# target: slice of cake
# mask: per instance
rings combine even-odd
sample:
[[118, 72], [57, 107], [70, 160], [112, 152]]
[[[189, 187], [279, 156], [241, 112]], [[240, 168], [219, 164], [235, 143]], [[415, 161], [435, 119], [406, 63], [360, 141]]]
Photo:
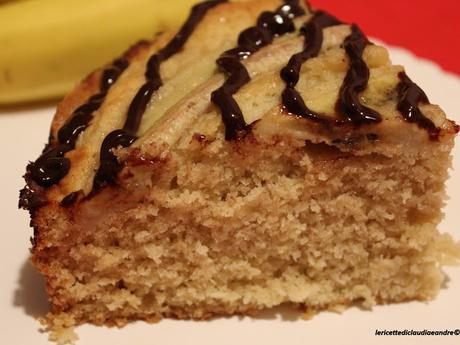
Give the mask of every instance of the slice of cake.
[[45, 277], [51, 308], [47, 323], [55, 331], [86, 322], [119, 326], [136, 319], [151, 321], [164, 317], [203, 319], [221, 315], [248, 314], [285, 303], [294, 303], [312, 311], [359, 304], [366, 308], [378, 304], [434, 298], [446, 279], [440, 267], [456, 263], [460, 255], [459, 244], [435, 229], [441, 220], [451, 151], [459, 127], [444, 114], [406, 74], [403, 67], [392, 65], [386, 49], [371, 43], [357, 25], [348, 25], [324, 11], [314, 11], [299, 1], [262, 0], [240, 1], [210, 0], [196, 5], [180, 31], [160, 33], [152, 42], [140, 42], [121, 58], [89, 76], [60, 104], [51, 127], [50, 140], [42, 155], [27, 168], [25, 189], [21, 192], [20, 205], [30, 211], [34, 230], [31, 261]]

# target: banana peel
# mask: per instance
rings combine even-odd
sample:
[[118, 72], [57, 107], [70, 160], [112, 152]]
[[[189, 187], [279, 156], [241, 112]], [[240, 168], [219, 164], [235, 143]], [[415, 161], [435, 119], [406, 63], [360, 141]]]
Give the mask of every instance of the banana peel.
[[124, 51], [130, 45], [140, 39], [149, 39], [158, 31], [180, 25], [196, 0], [17, 0], [0, 3], [0, 105], [11, 105], [53, 99], [63, 96], [84, 76], [99, 66], [109, 62]]

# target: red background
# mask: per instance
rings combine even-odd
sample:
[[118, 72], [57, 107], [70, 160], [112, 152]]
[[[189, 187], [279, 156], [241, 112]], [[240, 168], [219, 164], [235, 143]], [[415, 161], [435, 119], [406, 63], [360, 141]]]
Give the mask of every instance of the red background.
[[397, 0], [393, 1], [359, 0], [310, 0], [311, 5], [316, 9], [323, 9], [334, 15], [343, 21], [357, 23], [367, 35], [377, 38], [391, 45], [395, 45], [407, 48], [417, 55], [435, 61], [446, 70], [460, 74], [460, 0]]

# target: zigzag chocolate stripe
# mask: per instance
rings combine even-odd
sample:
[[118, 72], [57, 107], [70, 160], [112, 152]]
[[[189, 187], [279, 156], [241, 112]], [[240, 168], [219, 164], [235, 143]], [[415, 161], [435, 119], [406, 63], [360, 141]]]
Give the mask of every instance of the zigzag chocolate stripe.
[[318, 11], [309, 22], [305, 23], [301, 30], [302, 33], [305, 37], [305, 50], [293, 56], [286, 67], [281, 72], [281, 77], [286, 82], [286, 87], [282, 95], [283, 104], [289, 113], [309, 119], [313, 121], [328, 124], [332, 122], [337, 125], [349, 123], [356, 125], [373, 122], [381, 122], [381, 116], [375, 111], [361, 104], [358, 93], [363, 91], [367, 88], [369, 77], [369, 70], [362, 58], [363, 51], [370, 42], [356, 25], [352, 25], [352, 32], [345, 40], [343, 45], [350, 60], [350, 67], [341, 87], [339, 100], [337, 101], [336, 110], [344, 118], [332, 120], [328, 117], [313, 111], [308, 108], [299, 92], [295, 88], [299, 79], [301, 67], [307, 60], [318, 56], [323, 42], [323, 30], [328, 27], [343, 24], [339, 20], [323, 11]]
[[220, 70], [229, 76], [223, 85], [212, 93], [211, 98], [212, 102], [221, 110], [222, 117], [226, 131], [225, 136], [226, 140], [238, 139], [246, 133], [249, 128], [244, 119], [241, 109], [233, 97], [245, 84], [249, 83], [251, 79], [249, 73], [244, 65], [241, 61], [247, 58], [262, 48], [272, 43], [275, 37], [291, 32], [295, 31], [295, 27], [293, 21], [294, 18], [305, 14], [304, 9], [299, 4], [299, 0], [288, 0], [274, 12], [264, 12], [258, 17], [257, 25], [244, 30], [239, 36], [237, 47], [223, 53], [217, 61]]
[[282, 69], [281, 74], [281, 78], [286, 82], [286, 87], [282, 94], [282, 98], [283, 104], [289, 113], [306, 118], [310, 119], [316, 122], [328, 122], [327, 118], [313, 111], [307, 107], [302, 97], [295, 88], [299, 80], [302, 65], [309, 59], [317, 57], [321, 49], [323, 41], [323, 29], [327, 27], [343, 24], [339, 20], [323, 11], [317, 11], [309, 21], [302, 26], [301, 31], [305, 38], [304, 50], [292, 56], [287, 66]]
[[28, 170], [33, 181], [42, 187], [50, 187], [58, 182], [68, 174], [70, 167], [70, 161], [63, 156], [68, 152], [74, 150], [79, 135], [88, 127], [93, 117], [93, 113], [102, 105], [109, 90], [123, 72], [128, 66], [128, 62], [123, 59], [113, 61], [112, 66], [103, 71], [100, 83], [100, 92], [92, 97], [83, 105], [76, 109], [64, 125], [59, 129], [58, 134], [57, 143], [50, 142], [45, 149], [42, 155], [33, 163], [28, 166]]
[[419, 104], [430, 104], [429, 100], [425, 92], [408, 77], [405, 72], [400, 72], [398, 75], [400, 82], [397, 87], [399, 100], [398, 103], [398, 109], [401, 113], [406, 121], [418, 124], [421, 128], [427, 129], [431, 140], [436, 140], [439, 138], [440, 128], [436, 127], [434, 123], [428, 118], [423, 115], [419, 108]]
[[112, 132], [105, 138], [102, 144], [100, 152], [100, 165], [94, 180], [92, 194], [109, 184], [114, 184], [121, 167], [112, 151], [115, 147], [130, 147], [137, 139], [136, 135], [144, 113], [149, 102], [152, 96], [163, 84], [160, 72], [160, 67], [162, 63], [181, 50], [192, 34], [197, 26], [209, 10], [218, 5], [227, 2], [227, 0], [209, 0], [198, 4], [193, 7], [190, 15], [175, 37], [162, 49], [158, 53], [151, 56], [147, 64], [147, 69], [145, 74], [146, 82], [138, 91], [130, 105], [125, 123], [123, 129], [119, 129]]
[[[323, 30], [327, 27], [342, 24], [339, 20], [322, 11], [317, 11], [309, 22], [305, 23], [301, 30], [305, 38], [305, 50], [291, 57], [288, 64], [281, 72], [281, 78], [287, 83], [282, 95], [283, 104], [290, 114], [326, 124], [344, 125], [349, 123], [358, 126], [369, 123], [377, 123], [382, 121], [381, 115], [376, 111], [365, 106], [360, 102], [359, 93], [367, 88], [370, 74], [369, 69], [362, 57], [365, 47], [371, 43], [356, 25], [352, 25], [352, 33], [345, 39], [343, 46], [350, 60], [350, 65], [340, 91], [340, 96], [336, 106], [336, 111], [341, 115], [343, 119], [332, 119], [309, 109], [300, 95], [295, 89], [299, 79], [301, 67], [307, 60], [318, 56], [323, 42]], [[400, 82], [397, 87], [398, 93], [398, 109], [406, 121], [416, 123], [422, 128], [427, 130], [431, 140], [437, 140], [440, 131], [431, 120], [423, 115], [418, 106], [419, 103], [429, 104], [428, 98], [421, 88], [411, 81], [403, 71], [399, 75]]]
[[363, 58], [363, 52], [367, 45], [371, 44], [367, 38], [359, 28], [359, 27], [353, 24], [352, 27], [352, 32], [345, 40], [343, 46], [350, 60], [350, 66], [346, 75], [340, 91], [340, 96], [336, 106], [336, 111], [345, 118], [345, 122], [358, 126], [368, 123], [377, 123], [382, 121], [381, 115], [376, 111], [365, 106], [361, 103], [359, 93], [364, 91], [367, 88], [370, 75], [369, 69]]

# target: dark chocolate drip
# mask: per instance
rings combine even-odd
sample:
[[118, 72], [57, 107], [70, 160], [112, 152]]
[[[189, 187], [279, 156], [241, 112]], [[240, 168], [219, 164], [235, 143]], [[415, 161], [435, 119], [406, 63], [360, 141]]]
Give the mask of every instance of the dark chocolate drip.
[[64, 207], [67, 207], [72, 205], [77, 201], [80, 194], [80, 192], [72, 192], [62, 199], [60, 205]]
[[93, 117], [93, 112], [100, 108], [104, 100], [106, 93], [100, 93], [91, 97], [86, 103], [75, 110], [73, 114], [65, 124], [59, 129], [58, 134], [58, 142], [61, 144], [65, 144], [69, 145], [73, 149], [80, 134], [82, 132], [86, 129]]
[[405, 72], [400, 72], [398, 75], [400, 81], [397, 87], [398, 93], [398, 102], [397, 109], [403, 116], [406, 121], [417, 124], [428, 131], [431, 140], [437, 140], [439, 136], [440, 130], [431, 120], [423, 115], [418, 105], [420, 104], [430, 104], [429, 100], [425, 92], [408, 77]]
[[159, 89], [162, 85], [161, 79], [154, 79], [154, 80], [146, 82], [139, 90], [133, 99], [131, 103], [128, 111], [128, 115], [123, 128], [126, 132], [135, 135], [137, 132], [141, 122], [142, 117], [151, 98], [154, 92]]
[[295, 88], [299, 80], [302, 65], [308, 60], [312, 58], [317, 57], [320, 52], [323, 42], [323, 29], [327, 27], [343, 24], [339, 20], [323, 11], [317, 11], [309, 21], [302, 26], [301, 31], [305, 38], [305, 43], [303, 51], [292, 56], [287, 66], [282, 69], [281, 74], [281, 78], [286, 82], [286, 87], [282, 94], [282, 100], [283, 104], [289, 113], [309, 119], [318, 122], [328, 122], [328, 119], [322, 115], [315, 112], [308, 108], [299, 92]]
[[100, 92], [90, 97], [86, 103], [76, 109], [64, 125], [59, 130], [57, 136], [57, 142], [53, 143], [51, 140], [40, 157], [35, 162], [30, 164], [28, 168], [32, 180], [42, 187], [49, 187], [59, 182], [62, 178], [66, 176], [70, 168], [70, 162], [65, 156], [66, 153], [74, 149], [79, 136], [89, 125], [93, 117], [93, 112], [100, 108], [105, 98], [110, 87], [114, 84], [121, 74], [128, 67], [128, 62], [122, 59], [118, 59], [113, 62], [111, 66], [103, 71], [100, 83]]
[[156, 54], [152, 55], [147, 63], [147, 68], [145, 74], [146, 81], [138, 91], [132, 101], [129, 107], [127, 117], [123, 129], [119, 129], [112, 132], [105, 138], [100, 151], [100, 166], [95, 176], [93, 188], [93, 194], [102, 188], [106, 185], [115, 183], [117, 174], [121, 171], [121, 167], [111, 150], [120, 146], [129, 147], [137, 138], [136, 136], [139, 129], [143, 115], [153, 95], [163, 84], [160, 71], [161, 64], [177, 53], [180, 52], [198, 25], [209, 10], [218, 5], [226, 2], [229, 0], [208, 0], [193, 6], [190, 16], [172, 40]]
[[194, 31], [196, 27], [210, 9], [222, 3], [227, 2], [227, 0], [212, 0], [200, 3], [194, 6], [188, 19], [175, 36], [168, 44], [157, 53], [151, 56], [147, 64], [146, 74], [145, 72], [146, 81], [135, 96], [129, 108], [126, 122], [123, 129], [130, 135], [136, 135], [140, 125], [143, 115], [152, 96], [163, 84], [160, 72], [161, 64], [172, 56], [180, 52]]
[[69, 152], [72, 148], [70, 145], [62, 144], [50, 149], [49, 149], [43, 154], [30, 166], [30, 170], [32, 178], [37, 184], [43, 187], [50, 187], [65, 177], [70, 169], [70, 160], [64, 157], [65, 153]]
[[365, 106], [361, 103], [359, 94], [367, 88], [370, 75], [369, 69], [363, 58], [363, 53], [367, 45], [371, 44], [367, 38], [357, 26], [352, 24], [352, 32], [345, 40], [343, 46], [350, 60], [350, 67], [346, 75], [340, 91], [340, 96], [336, 106], [337, 112], [343, 116], [347, 122], [351, 123], [356, 126], [371, 123], [377, 123], [382, 121], [381, 115], [377, 112]]
[[129, 135], [125, 130], [120, 129], [110, 133], [104, 140], [101, 147], [100, 154], [101, 163], [94, 179], [92, 194], [97, 192], [108, 184], [114, 184], [116, 181], [116, 177], [121, 170], [121, 167], [116, 157], [113, 153], [113, 149], [119, 147], [127, 148], [137, 139], [135, 136]]
[[293, 56], [286, 67], [281, 72], [281, 77], [287, 83], [282, 95], [282, 102], [287, 111], [291, 114], [326, 124], [342, 125], [349, 123], [358, 126], [368, 123], [376, 123], [381, 121], [381, 116], [376, 111], [365, 106], [361, 103], [359, 93], [367, 88], [370, 74], [369, 69], [363, 59], [363, 52], [367, 45], [371, 44], [367, 38], [356, 25], [352, 25], [352, 33], [345, 39], [343, 46], [350, 60], [350, 65], [340, 91], [340, 96], [336, 106], [336, 111], [344, 118], [340, 119], [333, 119], [313, 111], [306, 105], [300, 94], [295, 88], [298, 82], [302, 65], [309, 59], [318, 56], [323, 42], [323, 30], [327, 27], [343, 24], [339, 20], [322, 11], [318, 11], [311, 20], [302, 27], [301, 31], [305, 38], [305, 47], [304, 51]]
[[305, 14], [304, 10], [299, 4], [299, 0], [290, 0], [286, 2], [274, 12], [263, 12], [259, 17], [256, 26], [246, 29], [239, 35], [237, 47], [223, 53], [217, 61], [220, 70], [228, 75], [227, 79], [221, 87], [213, 92], [211, 96], [211, 100], [221, 111], [222, 117], [226, 131], [225, 136], [226, 140], [232, 140], [237, 139], [245, 135], [249, 128], [244, 119], [241, 109], [233, 97], [233, 95], [251, 80], [249, 73], [244, 65], [241, 61], [247, 58], [265, 46], [273, 42], [274, 37], [295, 31], [295, 27], [293, 21], [294, 18]]

